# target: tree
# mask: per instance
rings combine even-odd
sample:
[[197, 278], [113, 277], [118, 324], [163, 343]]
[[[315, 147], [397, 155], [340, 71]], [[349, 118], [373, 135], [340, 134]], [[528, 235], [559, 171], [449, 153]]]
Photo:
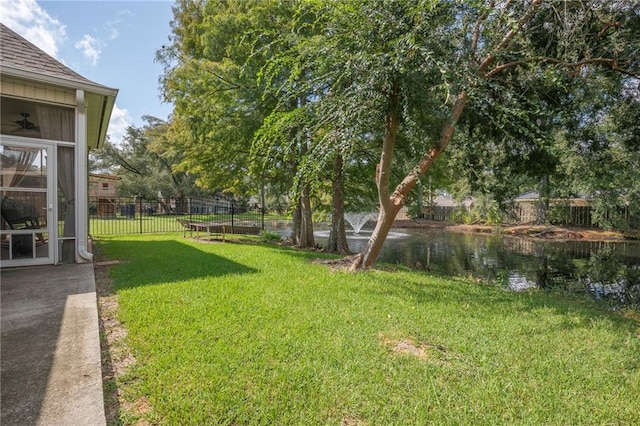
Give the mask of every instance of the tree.
[[626, 79], [623, 92], [598, 80], [585, 86], [577, 98], [586, 105], [580, 112], [568, 118], [567, 128], [557, 134], [557, 148], [562, 154], [559, 167], [563, 185], [570, 193], [583, 195], [589, 197], [592, 208], [592, 220], [599, 225], [608, 228], [627, 229], [630, 225], [630, 219], [640, 214], [640, 184], [637, 171], [640, 164], [640, 92]]
[[181, 210], [187, 197], [201, 196], [205, 193], [195, 185], [195, 176], [189, 173], [178, 170], [174, 167], [179, 162], [181, 157], [180, 153], [167, 148], [172, 146], [171, 139], [170, 124], [160, 119], [149, 116], [145, 116], [146, 125], [142, 127], [129, 126], [126, 134], [120, 144], [116, 145], [107, 140], [103, 148], [92, 153], [94, 169], [113, 172], [122, 179], [118, 186], [119, 195], [130, 196], [135, 196], [148, 199], [165, 198], [172, 198], [176, 200], [177, 209]]
[[[179, 168], [199, 174], [198, 183], [206, 188], [221, 187], [236, 194], [263, 188], [266, 180], [292, 183], [300, 157], [305, 154], [307, 143], [303, 130], [283, 126], [285, 134], [262, 133], [266, 138], [256, 138], [256, 133], [264, 124], [265, 117], [274, 112], [281, 115], [270, 121], [276, 125], [304, 99], [293, 95], [280, 103], [265, 87], [275, 87], [295, 71], [282, 64], [280, 75], [271, 74], [268, 79], [262, 78], [266, 60], [285, 48], [290, 40], [286, 35], [291, 22], [297, 19], [294, 4], [286, 2], [237, 0], [224, 2], [180, 0], [174, 8], [173, 34], [170, 44], [158, 52], [158, 59], [166, 66], [162, 82], [165, 99], [174, 103], [174, 116], [191, 135], [181, 140], [179, 149], [185, 154]], [[314, 246], [309, 184], [299, 179], [299, 185], [290, 195], [296, 205], [294, 209], [294, 243], [303, 246]]]
[[268, 108], [261, 99], [261, 92], [255, 84], [256, 64], [249, 62], [252, 51], [252, 40], [243, 40], [245, 29], [253, 26], [252, 17], [247, 14], [244, 2], [232, 2], [227, 3], [181, 0], [174, 7], [173, 33], [170, 44], [162, 47], [156, 57], [166, 68], [161, 80], [164, 99], [174, 104], [173, 121], [183, 136], [174, 140], [176, 149], [184, 154], [179, 167], [198, 175], [198, 184], [211, 191], [217, 189], [229, 192], [244, 193], [253, 186], [248, 178], [249, 166], [248, 161], [253, 134], [262, 121], [264, 108]]
[[[620, 75], [637, 76], [638, 60], [637, 41], [640, 24], [637, 10], [628, 2], [568, 1], [560, 3], [535, 0], [524, 2], [494, 1], [448, 2], [442, 1], [361, 1], [318, 5], [330, 23], [322, 34], [309, 39], [299, 50], [305, 52], [315, 81], [329, 83], [322, 91], [331, 95], [320, 97], [316, 122], [326, 123], [337, 117], [341, 128], [368, 126], [372, 133], [383, 134], [376, 176], [380, 210], [376, 228], [366, 248], [354, 262], [351, 269], [367, 268], [374, 263], [399, 210], [406, 202], [411, 191], [450, 143], [475, 143], [479, 153], [498, 139], [454, 138], [455, 128], [470, 123], [473, 116], [481, 117], [474, 130], [475, 135], [504, 134], [502, 141], [512, 159], [518, 151], [540, 154], [540, 164], [545, 163], [547, 134], [538, 130], [539, 120], [552, 122], [543, 105], [535, 106], [544, 90], [563, 87], [565, 78], [578, 83], [594, 78], [616, 79]], [[391, 173], [395, 154], [403, 144], [413, 144], [419, 153], [410, 169], [397, 184]]]

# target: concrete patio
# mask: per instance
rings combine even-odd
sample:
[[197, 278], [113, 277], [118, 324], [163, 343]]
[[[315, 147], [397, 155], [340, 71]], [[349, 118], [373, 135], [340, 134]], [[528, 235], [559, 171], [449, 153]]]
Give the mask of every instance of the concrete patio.
[[1, 297], [1, 341], [0, 345], [1, 367], [1, 406], [0, 424], [6, 425], [106, 425], [104, 409], [95, 278], [92, 264], [32, 267], [4, 270], [0, 273]]

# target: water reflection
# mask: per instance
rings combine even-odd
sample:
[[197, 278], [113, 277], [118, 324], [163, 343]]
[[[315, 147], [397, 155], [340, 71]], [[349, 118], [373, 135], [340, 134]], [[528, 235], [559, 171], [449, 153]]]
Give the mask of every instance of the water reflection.
[[[402, 237], [387, 240], [379, 258], [383, 262], [402, 264], [452, 276], [461, 275], [472, 275], [517, 291], [533, 288], [552, 288], [584, 293], [588, 292], [597, 298], [610, 300], [627, 305], [640, 306], [640, 242], [543, 241], [505, 236], [453, 233], [440, 230], [402, 230], [396, 230]], [[366, 246], [366, 239], [349, 239], [349, 245], [352, 251], [359, 252]], [[326, 244], [326, 239], [323, 233], [316, 233], [318, 244]]]

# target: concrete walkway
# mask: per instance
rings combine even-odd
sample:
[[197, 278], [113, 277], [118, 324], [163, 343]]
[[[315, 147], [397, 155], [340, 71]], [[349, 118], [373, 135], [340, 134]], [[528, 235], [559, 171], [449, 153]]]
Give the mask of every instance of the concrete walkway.
[[4, 270], [0, 271], [1, 299], [1, 339], [0, 344], [1, 376], [0, 425], [105, 425], [96, 292], [93, 264], [77, 265], [45, 266]]

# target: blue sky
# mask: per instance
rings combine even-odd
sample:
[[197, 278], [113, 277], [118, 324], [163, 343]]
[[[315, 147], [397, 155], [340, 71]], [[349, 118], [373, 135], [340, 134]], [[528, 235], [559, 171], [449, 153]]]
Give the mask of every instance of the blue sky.
[[158, 79], [162, 73], [162, 66], [154, 62], [156, 51], [169, 40], [173, 1], [66, 1], [0, 0], [0, 21], [75, 71], [94, 82], [119, 89], [109, 129], [110, 138], [115, 142], [119, 141], [128, 125], [143, 125], [142, 115], [150, 115], [166, 120], [173, 107], [161, 101]]

